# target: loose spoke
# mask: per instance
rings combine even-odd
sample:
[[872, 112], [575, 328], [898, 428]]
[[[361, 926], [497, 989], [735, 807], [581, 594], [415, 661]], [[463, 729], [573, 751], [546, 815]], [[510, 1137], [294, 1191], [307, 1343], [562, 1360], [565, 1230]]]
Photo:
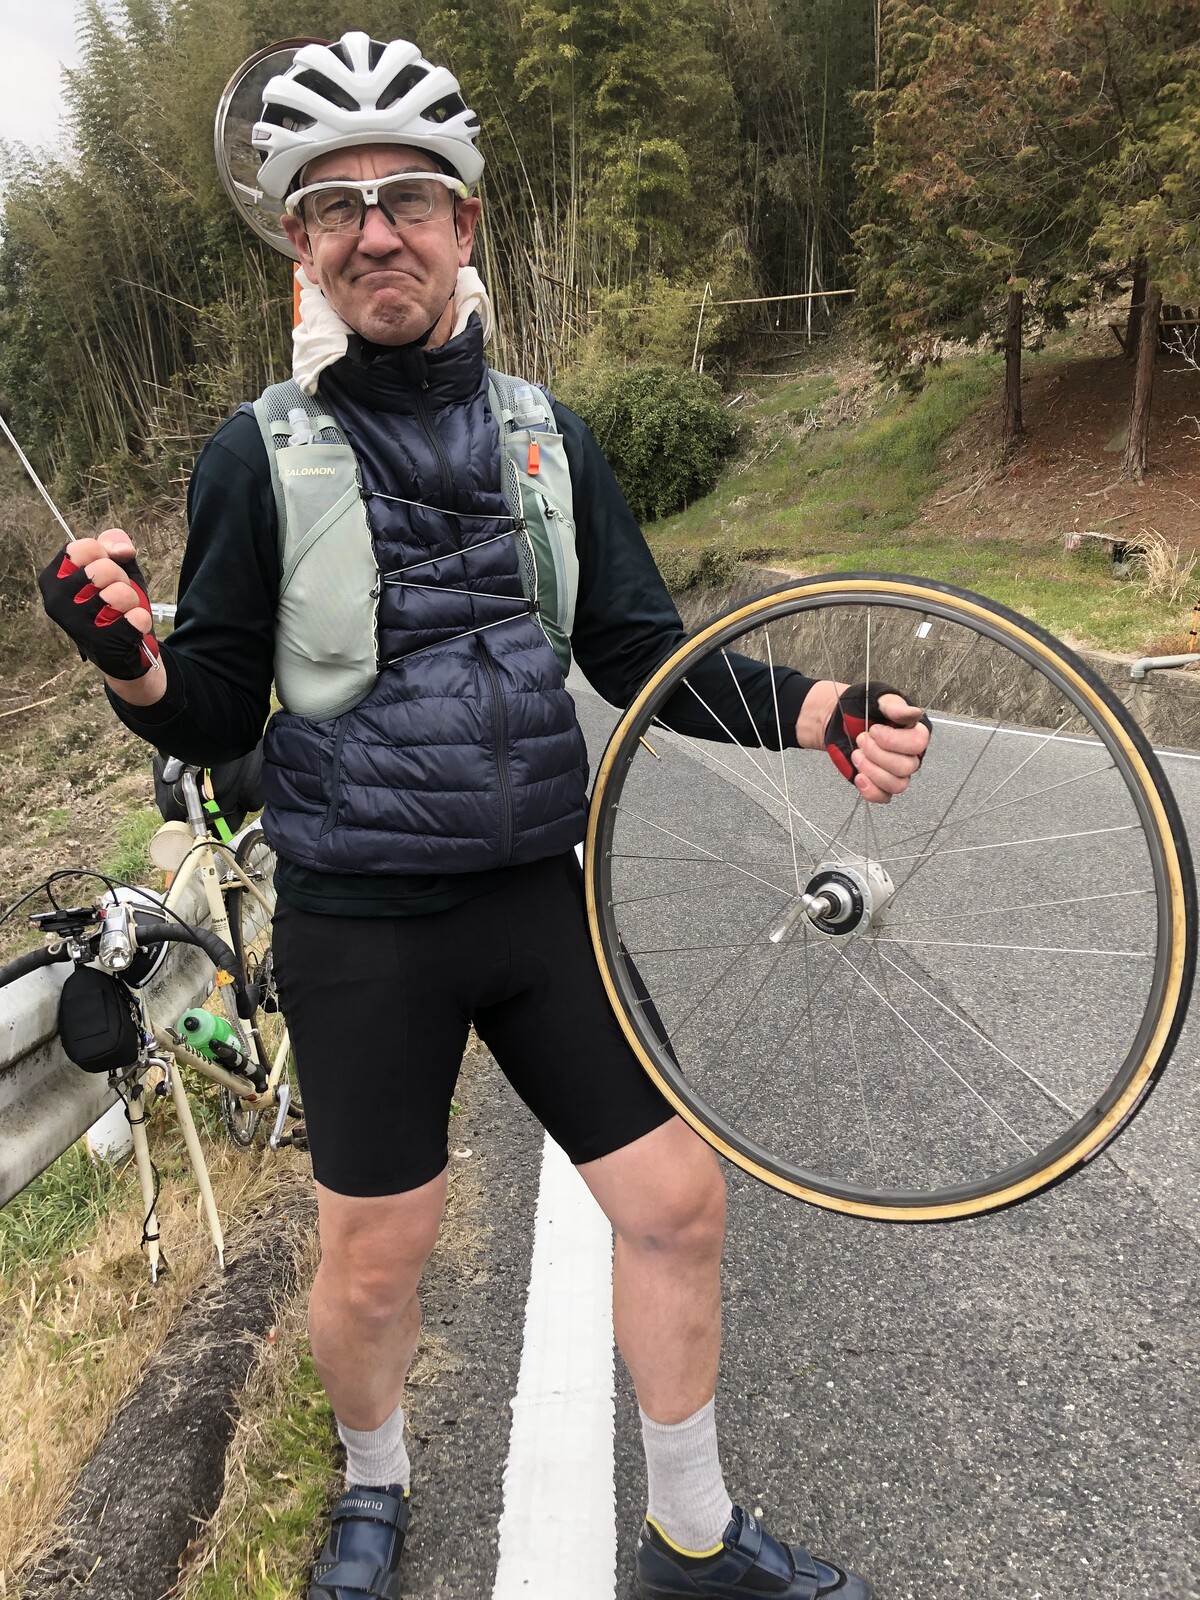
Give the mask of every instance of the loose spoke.
[[[754, 948], [762, 942], [763, 936], [760, 930], [760, 936], [747, 945], [733, 946], [697, 947], [701, 949], [709, 948], [724, 949], [733, 948], [735, 953], [700, 996], [692, 1007], [675, 1025], [677, 1031], [681, 1031], [704, 1003], [707, 998], [733, 969], [748, 949]], [[669, 950], [637, 952], [638, 956], [671, 953], [681, 953]], [[633, 957], [622, 945], [618, 953], [632, 965]]]
[[[962, 651], [925, 702], [927, 707], [932, 708], [950, 681], [957, 677], [958, 671], [961, 665], [978, 645], [982, 636], [975, 632], [969, 638]], [[961, 626], [959, 623], [952, 626]]]
[[1072, 719], [1073, 712], [1067, 712], [1058, 726], [1038, 744], [1030, 754], [1013, 769], [984, 799], [981, 803], [985, 805], [1004, 787], [1012, 780], [1051, 743], [1055, 740]]
[[926, 863], [936, 855], [943, 854], [933, 850], [933, 843], [948, 823], [951, 812], [967, 786], [999, 730], [1000, 724], [997, 722], [945, 808], [924, 849], [916, 858], [916, 863], [907, 874], [902, 884], [897, 885], [896, 898], [910, 885], [913, 879]]
[[[717, 1059], [725, 1048], [731, 1036], [744, 1020], [765, 986], [776, 970], [784, 952], [778, 951], [741, 1012], [730, 1025], [710, 1053], [710, 1062], [706, 1072], [711, 1072], [719, 1063]], [[697, 1085], [701, 1076], [706, 1075], [702, 1073], [696, 1077]]]
[[817, 1063], [818, 1059], [813, 1012], [813, 999], [809, 952], [811, 940], [808, 927], [802, 927], [802, 938], [806, 994], [806, 1015], [808, 1024], [810, 1059], [813, 1083], [814, 1104], [816, 1109], [818, 1142], [825, 1165], [829, 1166], [828, 1147], [825, 1139]]
[[[1004, 808], [1039, 799], [1055, 791], [1083, 781], [1093, 776], [1115, 770], [1114, 764], [1110, 761], [1103, 765], [1048, 785], [1037, 791], [1033, 791], [1017, 796], [1012, 796], [994, 805], [982, 805], [979, 809], [963, 814], [948, 821], [944, 817], [941, 826], [959, 827]], [[889, 848], [922, 835], [920, 831], [890, 842]], [[997, 793], [1001, 785], [991, 792]]]
[[[788, 1046], [799, 1031], [807, 1016], [811, 1036], [812, 1031], [811, 986], [808, 992], [808, 1005], [795, 1024], [785, 1037], [774, 1057], [764, 1062], [763, 1067], [750, 1085], [746, 1095], [732, 1114], [731, 1121], [736, 1125], [750, 1102], [761, 1087], [763, 1080], [783, 1056]], [[844, 1016], [852, 996], [849, 992], [830, 1030], [836, 1030]], [[816, 1062], [817, 1058], [815, 1052], [813, 1056], [815, 1082]]]
[[620, 953], [626, 960], [636, 961], [648, 956], [682, 953], [698, 953], [733, 950], [739, 953], [752, 948], [759, 944], [761, 940], [755, 939], [743, 943], [723, 942], [685, 946], [664, 946], [645, 947], [635, 950], [624, 950]]

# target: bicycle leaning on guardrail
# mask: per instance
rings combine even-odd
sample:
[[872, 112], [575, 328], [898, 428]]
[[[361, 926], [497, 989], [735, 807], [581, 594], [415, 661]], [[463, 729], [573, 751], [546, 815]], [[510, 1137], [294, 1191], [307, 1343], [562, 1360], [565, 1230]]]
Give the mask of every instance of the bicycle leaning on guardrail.
[[[29, 918], [45, 937], [45, 944], [0, 968], [0, 989], [41, 967], [70, 960], [76, 968], [65, 985], [58, 1027], [66, 1054], [86, 1070], [105, 1073], [126, 1107], [146, 1215], [142, 1232], [153, 1282], [157, 1280], [161, 1256], [156, 1212], [158, 1185], [145, 1131], [147, 1094], [172, 1097], [217, 1253], [223, 1265], [223, 1234], [190, 1106], [177, 1067], [189, 1067], [219, 1086], [224, 1126], [235, 1143], [248, 1147], [265, 1112], [274, 1110], [270, 1147], [306, 1142], [289, 1081], [290, 1043], [277, 998], [270, 938], [274, 899], [274, 854], [257, 824], [235, 841], [214, 837], [198, 784], [200, 769], [171, 759], [163, 769], [164, 782], [177, 787], [187, 812], [188, 822], [165, 822], [150, 842], [151, 859], [172, 876], [165, 899], [87, 869], [58, 872], [24, 899], [46, 889], [54, 909]], [[161, 964], [157, 953], [170, 941], [198, 946], [216, 969], [213, 988], [222, 1012], [194, 1008], [167, 1022], [155, 1015], [144, 985]], [[82, 875], [104, 881], [107, 891], [94, 905], [63, 907], [54, 898], [55, 884]], [[209, 927], [195, 927], [181, 912], [193, 900], [197, 883], [207, 905]], [[150, 1091], [147, 1075], [156, 1067], [163, 1075]]]

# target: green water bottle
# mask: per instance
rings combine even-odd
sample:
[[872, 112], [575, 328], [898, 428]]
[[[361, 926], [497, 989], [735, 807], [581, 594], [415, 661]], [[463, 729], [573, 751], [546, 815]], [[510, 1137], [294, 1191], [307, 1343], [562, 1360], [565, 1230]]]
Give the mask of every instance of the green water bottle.
[[186, 1011], [179, 1020], [176, 1030], [185, 1044], [199, 1055], [230, 1070], [245, 1074], [248, 1069], [248, 1061], [236, 1031], [226, 1019], [204, 1009], [197, 1008]]

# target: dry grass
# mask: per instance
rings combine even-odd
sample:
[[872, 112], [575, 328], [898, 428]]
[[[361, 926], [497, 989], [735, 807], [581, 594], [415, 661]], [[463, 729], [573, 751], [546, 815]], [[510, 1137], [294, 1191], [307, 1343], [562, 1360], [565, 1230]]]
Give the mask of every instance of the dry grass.
[[1183, 597], [1200, 556], [1193, 552], [1185, 556], [1178, 543], [1170, 541], [1155, 528], [1145, 527], [1138, 534], [1125, 541], [1126, 558], [1130, 566], [1141, 573], [1140, 589], [1147, 597], [1165, 600], [1177, 605]]
[[[305, 1325], [308, 1285], [317, 1260], [315, 1244], [307, 1259], [298, 1263], [300, 1290], [282, 1310], [274, 1337], [267, 1337], [260, 1361], [240, 1395], [237, 1427], [227, 1455], [224, 1491], [217, 1511], [188, 1547], [173, 1600], [290, 1600], [303, 1591], [303, 1581], [323, 1535], [326, 1510], [341, 1487], [341, 1455], [330, 1410], [308, 1352]], [[483, 1195], [473, 1163], [452, 1156], [447, 1207], [437, 1248], [458, 1276], [472, 1272], [489, 1227], [482, 1219]], [[410, 1436], [422, 1434], [438, 1411], [441, 1393], [461, 1372], [461, 1358], [445, 1338], [425, 1325], [404, 1392]], [[461, 1083], [470, 1095], [479, 1057], [477, 1047], [468, 1052]], [[451, 1123], [451, 1150], [456, 1149], [455, 1122]]]
[[[6, 1419], [0, 1443], [0, 1594], [15, 1594], [18, 1576], [53, 1542], [54, 1525], [78, 1474], [137, 1381], [147, 1361], [158, 1351], [188, 1297], [213, 1265], [212, 1247], [173, 1118], [156, 1118], [151, 1130], [153, 1156], [163, 1178], [158, 1213], [170, 1271], [152, 1288], [139, 1245], [142, 1217], [136, 1205], [106, 1216], [86, 1245], [54, 1266], [0, 1282], [0, 1414]], [[249, 1156], [224, 1142], [212, 1144], [202, 1135], [220, 1214], [227, 1227], [237, 1224], [274, 1192], [287, 1171], [298, 1166], [297, 1157]]]
[[260, 1359], [240, 1395], [238, 1424], [227, 1454], [224, 1489], [218, 1509], [182, 1555], [179, 1582], [172, 1595], [179, 1600], [197, 1600], [227, 1593], [289, 1595], [297, 1593], [312, 1557], [321, 1511], [341, 1486], [333, 1418], [308, 1355], [306, 1324], [307, 1287], [316, 1268], [319, 1253], [315, 1236], [297, 1260], [298, 1280], [304, 1287], [282, 1307], [278, 1322], [262, 1343]]

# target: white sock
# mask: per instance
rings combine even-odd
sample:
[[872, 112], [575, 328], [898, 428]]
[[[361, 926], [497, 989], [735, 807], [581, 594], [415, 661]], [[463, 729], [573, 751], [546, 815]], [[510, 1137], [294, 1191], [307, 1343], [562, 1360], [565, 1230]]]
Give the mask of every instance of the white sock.
[[376, 1429], [359, 1431], [349, 1428], [338, 1420], [337, 1429], [346, 1450], [346, 1481], [348, 1486], [367, 1486], [380, 1488], [397, 1483], [407, 1490], [410, 1485], [410, 1460], [403, 1440], [404, 1416], [402, 1406], [398, 1405], [392, 1414]]
[[719, 1546], [733, 1508], [721, 1471], [716, 1430], [714, 1398], [692, 1416], [676, 1424], [659, 1424], [640, 1411], [648, 1478], [648, 1516], [674, 1545], [691, 1554], [707, 1553]]

